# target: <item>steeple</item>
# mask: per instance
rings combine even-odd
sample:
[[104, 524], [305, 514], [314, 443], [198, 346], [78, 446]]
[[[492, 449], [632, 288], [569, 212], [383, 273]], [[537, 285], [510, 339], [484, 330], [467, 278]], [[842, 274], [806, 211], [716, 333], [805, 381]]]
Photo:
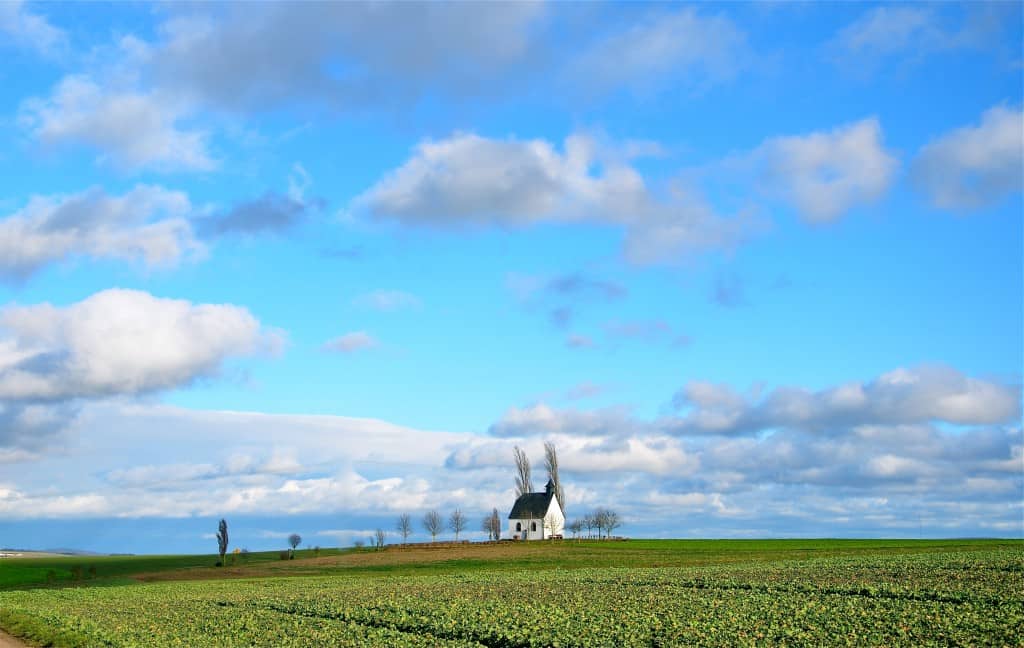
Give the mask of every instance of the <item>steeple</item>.
[[545, 487], [545, 494], [549, 496], [554, 492], [555, 486], [553, 480], [549, 479]]

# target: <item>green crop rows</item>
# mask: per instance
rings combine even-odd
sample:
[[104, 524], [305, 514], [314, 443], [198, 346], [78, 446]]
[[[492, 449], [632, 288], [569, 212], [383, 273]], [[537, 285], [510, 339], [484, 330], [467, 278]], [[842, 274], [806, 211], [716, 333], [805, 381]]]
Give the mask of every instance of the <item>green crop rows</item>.
[[61, 646], [306, 646], [310, 645], [453, 646], [514, 646], [821, 645], [1024, 645], [1024, 560], [1018, 547], [1012, 550], [842, 557], [704, 567], [504, 571], [398, 576], [346, 576], [162, 583], [145, 585], [0, 592], [0, 624], [36, 641]]

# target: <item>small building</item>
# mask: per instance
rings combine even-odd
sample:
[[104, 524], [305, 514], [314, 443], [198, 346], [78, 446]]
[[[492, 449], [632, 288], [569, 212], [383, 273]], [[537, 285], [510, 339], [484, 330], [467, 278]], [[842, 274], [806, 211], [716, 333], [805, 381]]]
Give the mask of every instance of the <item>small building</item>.
[[525, 493], [517, 499], [509, 515], [508, 537], [517, 540], [540, 540], [563, 535], [565, 519], [560, 504], [556, 495], [553, 481], [549, 479], [543, 492]]

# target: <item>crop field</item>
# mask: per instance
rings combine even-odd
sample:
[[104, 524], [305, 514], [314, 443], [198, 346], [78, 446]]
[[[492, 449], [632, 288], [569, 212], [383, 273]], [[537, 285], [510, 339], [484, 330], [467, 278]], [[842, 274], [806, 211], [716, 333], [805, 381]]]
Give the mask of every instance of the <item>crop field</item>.
[[[746, 554], [732, 550], [707, 551], [697, 564], [668, 561], [680, 545], [630, 549], [628, 542], [613, 548], [579, 549], [577, 562], [553, 561], [520, 568], [506, 556], [502, 569], [442, 562], [422, 571], [341, 569], [307, 576], [191, 580], [120, 585], [28, 589], [0, 592], [0, 626], [37, 644], [61, 646], [309, 646], [520, 646], [945, 645], [1024, 645], [1024, 544], [1008, 541], [947, 546], [881, 547], [865, 544], [849, 548], [792, 544], [792, 556], [766, 558], [764, 552], [783, 551], [766, 545]], [[588, 566], [583, 556], [604, 554], [619, 551], [632, 566]], [[402, 556], [401, 550], [365, 556]], [[641, 567], [643, 554], [654, 556]], [[543, 553], [543, 544], [529, 550]]]

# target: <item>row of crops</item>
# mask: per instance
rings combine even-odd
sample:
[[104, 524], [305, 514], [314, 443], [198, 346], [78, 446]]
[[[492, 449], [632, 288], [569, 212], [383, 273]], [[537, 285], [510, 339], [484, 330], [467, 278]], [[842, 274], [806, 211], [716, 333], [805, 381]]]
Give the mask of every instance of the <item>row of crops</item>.
[[367, 646], [627, 646], [791, 644], [795, 645], [1021, 645], [1024, 634], [1024, 560], [1019, 547], [974, 552], [851, 557], [696, 568], [592, 569], [407, 576], [294, 578], [239, 581], [214, 581], [0, 593], [0, 624], [45, 643], [70, 646], [303, 646], [314, 645]]

